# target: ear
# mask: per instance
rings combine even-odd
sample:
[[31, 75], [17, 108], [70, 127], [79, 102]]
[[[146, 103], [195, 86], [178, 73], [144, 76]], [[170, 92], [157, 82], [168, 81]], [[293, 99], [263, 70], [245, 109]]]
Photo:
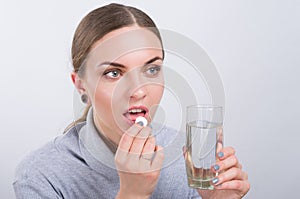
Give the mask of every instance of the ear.
[[86, 89], [85, 91], [83, 80], [79, 77], [77, 72], [72, 72], [71, 74], [71, 78], [74, 85], [79, 93], [80, 94], [81, 94], [85, 93]]

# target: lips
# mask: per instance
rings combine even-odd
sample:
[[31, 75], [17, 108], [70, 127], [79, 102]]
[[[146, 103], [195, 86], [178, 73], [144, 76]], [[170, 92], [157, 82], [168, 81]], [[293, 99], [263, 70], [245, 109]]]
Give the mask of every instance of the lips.
[[132, 125], [135, 121], [137, 117], [141, 116], [147, 118], [148, 114], [149, 111], [147, 107], [143, 106], [133, 106], [129, 108], [123, 115], [127, 118], [128, 122]]

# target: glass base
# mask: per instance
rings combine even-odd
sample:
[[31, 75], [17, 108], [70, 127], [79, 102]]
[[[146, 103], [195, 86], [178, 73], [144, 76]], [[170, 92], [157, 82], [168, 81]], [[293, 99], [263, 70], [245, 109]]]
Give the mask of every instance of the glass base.
[[189, 187], [198, 189], [213, 190], [214, 190], [214, 186], [211, 184], [211, 180], [213, 179], [202, 179], [188, 178], [188, 183]]

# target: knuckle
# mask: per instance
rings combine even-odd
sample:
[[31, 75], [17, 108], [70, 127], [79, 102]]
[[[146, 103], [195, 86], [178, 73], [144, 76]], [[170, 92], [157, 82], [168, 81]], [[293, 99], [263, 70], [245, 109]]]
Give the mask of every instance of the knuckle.
[[226, 165], [225, 165], [223, 161], [219, 161], [221, 162], [218, 162], [218, 164], [220, 167], [219, 171], [224, 169]]
[[219, 183], [221, 183], [225, 181], [227, 177], [226, 178], [226, 173], [221, 173], [223, 174], [218, 175]]
[[247, 180], [246, 187], [246, 191], [248, 192], [250, 190], [251, 186], [249, 182]]
[[241, 170], [237, 168], [233, 168], [233, 170], [232, 171], [234, 176], [238, 176], [238, 177], [242, 175], [242, 174]]
[[238, 160], [236, 156], [234, 154], [231, 158], [231, 160], [233, 165], [237, 165], [238, 164]]
[[247, 180], [248, 180], [248, 174], [246, 172], [242, 172], [244, 173], [244, 179]]
[[235, 181], [234, 184], [234, 188], [238, 190], [240, 190], [242, 187], [242, 182], [240, 181]]
[[236, 152], [236, 151], [232, 146], [231, 148], [232, 154], [235, 154]]
[[229, 150], [231, 154], [235, 154], [235, 149], [231, 146], [229, 146], [228, 149]]
[[238, 167], [242, 170], [243, 167], [239, 162]]

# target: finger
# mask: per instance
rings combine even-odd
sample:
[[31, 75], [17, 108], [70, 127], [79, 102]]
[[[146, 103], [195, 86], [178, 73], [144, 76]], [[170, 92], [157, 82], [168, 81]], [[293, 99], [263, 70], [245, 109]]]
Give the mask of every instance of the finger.
[[234, 155], [232, 155], [228, 157], [227, 158], [222, 160], [223, 161], [216, 162], [218, 163], [213, 166], [214, 172], [218, 172], [230, 169], [231, 167], [235, 167], [237, 168], [239, 167], [239, 163], [237, 157]]
[[228, 181], [235, 180], [247, 180], [247, 174], [239, 169], [235, 167], [233, 167], [228, 170], [220, 174], [215, 178], [213, 180], [214, 185], [218, 185]]
[[216, 189], [221, 190], [236, 190], [241, 198], [249, 191], [250, 187], [250, 183], [247, 181], [237, 180], [233, 180], [231, 181], [225, 182], [217, 186], [215, 186]]
[[237, 167], [242, 170], [242, 166], [239, 162], [237, 166]]
[[135, 137], [130, 148], [130, 153], [136, 154], [140, 155], [142, 153], [144, 146], [146, 142], [146, 141], [150, 135], [152, 130], [150, 127], [145, 127], [141, 129], [141, 130]]
[[156, 140], [154, 136], [149, 136], [146, 141], [143, 148], [142, 153], [143, 154], [152, 154], [152, 156], [155, 150], [156, 144]]
[[221, 160], [228, 158], [230, 156], [234, 155], [235, 153], [235, 149], [232, 147], [228, 147], [224, 148], [220, 151], [217, 153], [217, 155], [220, 161]]
[[115, 162], [119, 170], [124, 170], [123, 166], [124, 167], [126, 167], [128, 158], [127, 156], [131, 146], [134, 139], [134, 136], [137, 135], [142, 128], [140, 125], [135, 125], [137, 124], [133, 125], [122, 135], [116, 153], [115, 158]]
[[151, 165], [151, 169], [154, 170], [160, 170], [162, 168], [163, 164], [164, 156], [164, 152], [163, 147], [159, 146], [156, 146], [155, 149], [155, 157], [154, 155], [153, 160]]
[[135, 136], [138, 134], [143, 127], [137, 124], [135, 124], [131, 126], [122, 136], [119, 143], [118, 149], [122, 149], [122, 150], [127, 152], [129, 151]]
[[146, 171], [149, 171], [151, 167], [152, 162], [155, 154], [155, 146], [156, 142], [155, 137], [152, 136], [147, 139], [143, 149], [142, 153], [140, 157], [140, 165], [144, 167]]

